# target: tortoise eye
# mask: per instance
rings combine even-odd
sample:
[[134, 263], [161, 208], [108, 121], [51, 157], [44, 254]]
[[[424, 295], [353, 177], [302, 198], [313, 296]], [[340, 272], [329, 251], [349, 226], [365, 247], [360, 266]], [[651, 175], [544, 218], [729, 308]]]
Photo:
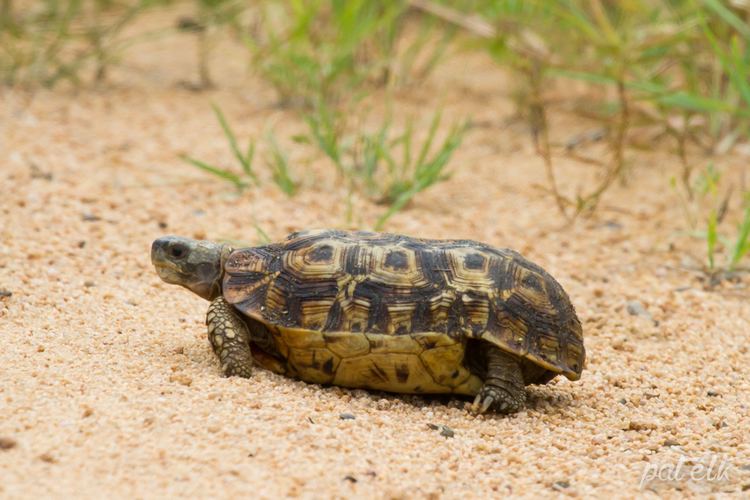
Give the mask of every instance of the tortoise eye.
[[181, 245], [178, 244], [173, 246], [169, 249], [169, 253], [173, 258], [180, 259], [186, 256], [187, 254], [187, 249], [185, 246]]

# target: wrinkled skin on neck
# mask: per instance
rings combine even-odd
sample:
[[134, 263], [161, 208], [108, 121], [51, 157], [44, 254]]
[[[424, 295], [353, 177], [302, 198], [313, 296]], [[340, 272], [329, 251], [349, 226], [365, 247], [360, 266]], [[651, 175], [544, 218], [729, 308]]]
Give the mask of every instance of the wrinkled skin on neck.
[[206, 300], [212, 300], [221, 294], [221, 280], [223, 276], [223, 265], [232, 248], [226, 245], [203, 240], [196, 240], [174, 236], [165, 236], [154, 241], [151, 250], [151, 260], [160, 278], [167, 283], [180, 285], [190, 290]]

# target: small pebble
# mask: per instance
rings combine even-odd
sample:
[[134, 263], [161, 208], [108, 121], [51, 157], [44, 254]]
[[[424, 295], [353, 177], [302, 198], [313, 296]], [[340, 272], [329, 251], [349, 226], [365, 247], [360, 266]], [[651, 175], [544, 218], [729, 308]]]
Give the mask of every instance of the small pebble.
[[171, 375], [169, 380], [172, 382], [176, 382], [182, 385], [186, 386], [190, 386], [192, 383], [192, 379], [190, 376], [183, 374], [179, 373], [175, 373]]
[[83, 215], [82, 213], [82, 220], [88, 222], [93, 222], [101, 220], [101, 218], [100, 217], [93, 214], [88, 213], [84, 213]]
[[12, 296], [13, 294], [10, 290], [4, 289], [0, 289], [0, 298], [7, 298]]
[[45, 453], [41, 455], [38, 458], [44, 462], [52, 464], [57, 463], [57, 459], [54, 457], [49, 453]]
[[455, 433], [450, 427], [441, 424], [439, 425], [428, 423], [427, 425], [429, 429], [434, 430], [440, 430], [440, 435], [445, 437], [450, 438], [454, 437]]
[[353, 414], [349, 413], [342, 413], [338, 416], [342, 420], [353, 420], [356, 418]]
[[570, 485], [569, 481], [565, 480], [561, 481], [557, 481], [553, 484], [552, 488], [556, 490], [566, 489], [570, 487]]
[[4, 437], [0, 437], [0, 450], [9, 450], [17, 446], [17, 441], [11, 438]]
[[350, 475], [346, 475], [343, 480], [348, 481], [352, 483], [357, 483], [358, 480], [354, 477]]
[[720, 393], [716, 391], [712, 390], [708, 390], [706, 394], [710, 397], [715, 397], [720, 396]]
[[650, 313], [646, 309], [641, 302], [637, 301], [628, 301], [626, 306], [628, 313], [634, 316], [643, 316], [650, 317]]
[[93, 287], [96, 285], [94, 281], [90, 280], [86, 280], [84, 283], [84, 286], [88, 288]]
[[38, 165], [33, 162], [30, 163], [31, 177], [34, 179], [41, 179], [51, 181], [53, 177], [52, 173], [42, 171]]
[[453, 438], [455, 434], [453, 430], [447, 426], [443, 425], [442, 424], [442, 428], [440, 432], [441, 435], [447, 438]]

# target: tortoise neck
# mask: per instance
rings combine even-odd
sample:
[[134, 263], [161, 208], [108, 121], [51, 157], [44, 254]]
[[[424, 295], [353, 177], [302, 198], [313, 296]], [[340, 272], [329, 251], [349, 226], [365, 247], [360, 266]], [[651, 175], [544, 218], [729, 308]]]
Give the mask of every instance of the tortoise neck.
[[225, 264], [231, 254], [234, 250], [234, 248], [227, 244], [223, 244], [221, 248], [220, 253], [219, 274], [212, 288], [209, 300], [212, 301], [223, 293], [223, 280], [225, 272]]

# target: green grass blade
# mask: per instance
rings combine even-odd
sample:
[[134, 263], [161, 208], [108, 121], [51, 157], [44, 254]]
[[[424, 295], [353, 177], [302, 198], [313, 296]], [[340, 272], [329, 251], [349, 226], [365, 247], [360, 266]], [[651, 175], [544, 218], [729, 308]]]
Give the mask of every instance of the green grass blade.
[[746, 104], [750, 105], [750, 85], [747, 79], [747, 69], [742, 52], [742, 48], [738, 45], [739, 41], [737, 37], [732, 37], [730, 44], [730, 50], [726, 51], [721, 45], [717, 37], [704, 21], [703, 27], [703, 31], [706, 38], [709, 42], [714, 53], [719, 60], [725, 72], [734, 86], [739, 92]]
[[437, 131], [437, 129], [440, 123], [442, 111], [437, 111], [434, 116], [430, 126], [427, 138], [423, 144], [418, 157], [416, 161], [416, 171], [418, 172], [425, 161], [425, 159], [431, 147]]
[[247, 185], [239, 176], [232, 172], [218, 167], [212, 166], [206, 163], [188, 156], [181, 156], [182, 159], [192, 165], [227, 181], [233, 184], [240, 190], [244, 189]]
[[267, 244], [271, 242], [271, 238], [269, 236], [256, 221], [254, 224], [258, 240], [261, 244]]
[[743, 20], [736, 15], [721, 2], [717, 0], [702, 0], [702, 3], [710, 9], [724, 21], [740, 33], [745, 39], [750, 41], [750, 26], [748, 26], [747, 22]]
[[287, 156], [281, 149], [273, 135], [269, 134], [268, 138], [271, 150], [270, 165], [272, 172], [273, 179], [282, 192], [291, 197], [297, 193], [297, 185], [293, 180], [290, 174], [289, 164]]
[[733, 270], [736, 266], [750, 250], [750, 201], [748, 201], [745, 208], [743, 219], [738, 229], [737, 237], [735, 241], [729, 266], [729, 271]]
[[713, 270], [715, 266], [715, 248], [718, 240], [717, 221], [717, 214], [715, 210], [712, 210], [708, 218], [706, 235], [707, 247], [707, 255], [710, 270]]
[[415, 185], [410, 189], [401, 193], [389, 207], [384, 214], [379, 217], [374, 227], [376, 231], [382, 230], [384, 225], [392, 216], [403, 208], [418, 192], [423, 189], [419, 186]]
[[[465, 123], [452, 128], [436, 155], [430, 161], [418, 163], [414, 172], [413, 177], [407, 184], [401, 185], [392, 193], [386, 193], [392, 195], [394, 199], [388, 209], [376, 220], [375, 230], [381, 230], [388, 219], [403, 208], [416, 195], [445, 177], [442, 173], [454, 151], [460, 146], [467, 128]], [[435, 132], [431, 131], [425, 143], [431, 143], [430, 137], [434, 137]]]
[[255, 153], [255, 141], [251, 140], [248, 143], [248, 147], [246, 153], [244, 157], [245, 161], [242, 163], [242, 167], [245, 174], [254, 179], [258, 184], [258, 180], [251, 168]]
[[257, 177], [253, 171], [250, 161], [253, 157], [247, 157], [240, 151], [236, 137], [233, 131], [229, 125], [221, 109], [213, 102], [211, 105], [216, 116], [221, 126], [233, 153], [235, 157], [241, 165], [244, 172], [257, 184], [258, 180]]

